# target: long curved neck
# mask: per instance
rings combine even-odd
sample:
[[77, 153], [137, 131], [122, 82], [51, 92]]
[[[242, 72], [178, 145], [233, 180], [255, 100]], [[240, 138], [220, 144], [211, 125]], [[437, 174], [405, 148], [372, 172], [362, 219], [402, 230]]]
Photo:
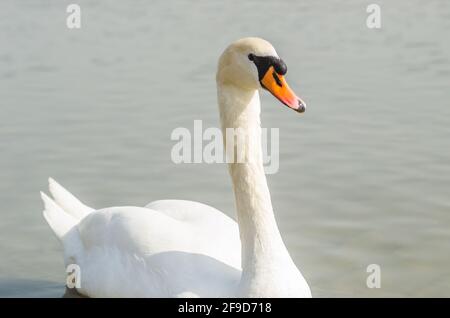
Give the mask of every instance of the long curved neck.
[[[233, 162], [229, 163], [229, 172], [232, 180], [242, 247], [242, 276], [238, 292], [243, 296], [253, 296], [264, 297], [284, 295], [284, 291], [291, 290], [292, 278], [299, 274], [286, 249], [278, 229], [274, 215], [269, 191], [264, 171], [261, 141], [260, 110], [259, 94], [257, 90], [246, 90], [230, 85], [222, 85], [218, 84], [218, 97], [221, 123], [224, 139], [224, 143], [228, 155], [230, 150], [234, 151]], [[234, 147], [228, 147], [230, 139], [234, 139]], [[235, 129], [236, 135], [231, 134], [229, 128]]]

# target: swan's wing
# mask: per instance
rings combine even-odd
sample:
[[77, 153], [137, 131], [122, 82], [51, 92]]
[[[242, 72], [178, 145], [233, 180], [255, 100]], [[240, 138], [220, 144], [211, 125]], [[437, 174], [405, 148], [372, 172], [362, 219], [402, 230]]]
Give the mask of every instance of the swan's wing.
[[87, 249], [102, 247], [113, 247], [130, 253], [143, 254], [151, 254], [183, 247], [181, 238], [190, 234], [178, 221], [160, 212], [145, 208], [126, 206], [124, 207], [114, 207], [98, 210], [91, 213], [79, 222], [78, 226], [78, 230]]
[[[82, 267], [87, 281], [84, 285], [91, 295], [142, 295], [156, 297], [172, 297], [189, 293], [200, 296], [226, 295], [234, 288], [240, 277], [240, 250], [238, 232], [226, 233], [227, 237], [221, 237], [220, 228], [210, 228], [206, 226], [194, 226], [189, 222], [179, 220], [165, 213], [146, 208], [132, 207], [116, 207], [94, 211], [81, 220], [77, 227], [86, 252]], [[115, 283], [110, 283], [113, 276]], [[109, 294], [102, 294], [107, 289]], [[229, 234], [237, 236], [233, 239]]]
[[45, 205], [44, 214], [49, 224], [64, 246], [66, 264], [79, 264], [82, 269], [80, 293], [92, 296], [147, 296], [160, 297], [189, 295], [208, 296], [228, 295], [238, 282], [240, 274], [240, 249], [239, 232], [236, 222], [218, 210], [198, 202], [175, 200], [165, 200], [152, 202], [147, 208], [133, 207], [116, 207], [99, 210], [95, 210], [85, 205], [52, 179], [49, 179], [50, 189], [55, 201], [42, 194]]
[[195, 201], [177, 200], [159, 200], [150, 203], [145, 207], [153, 210], [161, 212], [160, 213], [177, 220], [192, 230], [195, 234], [194, 244], [196, 245], [195, 252], [211, 256], [227, 264], [239, 269], [241, 268], [241, 245], [238, 225], [234, 220], [215, 208]]
[[[238, 226], [235, 222], [221, 212], [209, 214], [194, 222], [190, 219], [182, 218], [177, 218], [180, 210], [162, 211], [147, 208], [133, 207], [113, 207], [92, 212], [79, 222], [77, 227], [84, 245], [87, 249], [102, 247], [113, 247], [127, 252], [142, 255], [149, 255], [169, 251], [177, 251], [207, 255], [236, 268], [240, 268], [240, 242]], [[204, 213], [197, 210], [197, 217]], [[172, 216], [177, 213], [176, 217]]]
[[226, 223], [228, 225], [236, 226], [236, 222], [224, 213], [213, 207], [199, 202], [184, 200], [158, 200], [150, 203], [145, 206], [146, 208], [158, 211], [181, 221], [191, 222], [195, 222], [203, 220], [214, 220]]

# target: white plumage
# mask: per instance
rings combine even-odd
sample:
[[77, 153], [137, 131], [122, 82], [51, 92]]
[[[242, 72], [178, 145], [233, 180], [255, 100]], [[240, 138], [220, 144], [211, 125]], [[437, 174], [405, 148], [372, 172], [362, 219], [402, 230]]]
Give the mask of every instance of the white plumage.
[[[44, 216], [56, 235], [63, 243], [65, 250], [65, 264], [78, 264], [81, 269], [81, 288], [79, 292], [86, 295], [100, 297], [206, 297], [233, 296], [229, 287], [239, 282], [240, 274], [240, 245], [238, 228], [236, 222], [216, 209], [200, 203], [180, 200], [162, 200], [149, 203], [146, 208], [132, 207], [117, 207], [95, 210], [84, 205], [54, 180], [49, 178], [50, 191], [55, 201], [42, 193], [45, 206]], [[71, 209], [63, 210], [59, 205], [69, 207], [83, 207], [84, 211], [92, 211], [92, 213], [82, 214]], [[83, 248], [71, 249], [68, 245], [81, 240]]]
[[155, 201], [144, 207], [114, 207], [96, 210], [85, 205], [51, 178], [48, 187], [54, 199], [41, 193], [45, 205], [44, 216], [50, 226], [63, 245], [66, 265], [77, 264], [81, 269], [79, 293], [94, 297], [311, 297], [309, 287], [293, 262], [283, 242], [275, 221], [269, 192], [262, 165], [259, 89], [258, 73], [247, 57], [249, 53], [261, 55], [277, 55], [270, 43], [261, 39], [247, 38], [233, 43], [223, 54], [220, 60], [217, 76], [218, 96], [222, 128], [242, 128], [247, 137], [242, 151], [247, 163], [230, 163], [229, 169], [234, 191], [239, 224], [215, 208], [193, 201], [169, 200]]

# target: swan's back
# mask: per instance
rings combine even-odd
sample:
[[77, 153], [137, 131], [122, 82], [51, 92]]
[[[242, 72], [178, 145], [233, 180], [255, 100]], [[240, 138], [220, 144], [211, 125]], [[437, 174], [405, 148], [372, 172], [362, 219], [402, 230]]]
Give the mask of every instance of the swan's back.
[[[207, 245], [201, 229], [197, 232], [182, 222], [157, 211], [144, 208], [128, 207], [118, 207], [95, 211], [81, 221], [78, 228], [85, 250], [85, 255], [82, 268], [96, 276], [86, 278], [88, 292], [95, 289], [104, 290], [106, 286], [111, 291], [117, 288], [113, 295], [145, 297], [212, 296], [232, 295], [230, 288], [238, 282], [240, 277], [240, 269], [225, 263], [219, 254], [215, 257], [210, 256], [214, 243]], [[115, 283], [110, 282], [115, 279]]]
[[[46, 206], [44, 214], [51, 227], [63, 244], [66, 264], [75, 263], [79, 265], [81, 270], [81, 284], [80, 293], [90, 296], [101, 297], [201, 297], [232, 296], [240, 279], [240, 245], [238, 228], [236, 223], [218, 210], [196, 202], [172, 200], [155, 201], [145, 208], [135, 207], [118, 207], [96, 210], [86, 207], [66, 190], [55, 183], [51, 189], [55, 200], [43, 195]], [[73, 207], [82, 207], [82, 213], [74, 212]], [[69, 207], [69, 211], [64, 210], [61, 206]], [[59, 202], [68, 198], [70, 202]]]

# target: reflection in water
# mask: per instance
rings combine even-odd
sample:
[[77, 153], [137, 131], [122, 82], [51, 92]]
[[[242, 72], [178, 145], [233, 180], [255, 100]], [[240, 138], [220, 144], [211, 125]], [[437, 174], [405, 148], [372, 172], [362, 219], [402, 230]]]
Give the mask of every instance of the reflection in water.
[[87, 298], [86, 296], [82, 295], [75, 290], [77, 289], [70, 289], [66, 287], [65, 290], [65, 292], [62, 297], [65, 298]]
[[61, 297], [66, 298], [86, 298], [75, 290], [77, 289], [70, 289], [65, 287], [63, 283], [58, 283], [50, 281], [27, 279], [0, 279], [0, 298], [5, 297], [14, 297], [37, 298], [57, 298]]
[[60, 297], [64, 292], [64, 288], [63, 284], [58, 283], [50, 281], [41, 280], [25, 279], [0, 279], [0, 298], [3, 297]]

